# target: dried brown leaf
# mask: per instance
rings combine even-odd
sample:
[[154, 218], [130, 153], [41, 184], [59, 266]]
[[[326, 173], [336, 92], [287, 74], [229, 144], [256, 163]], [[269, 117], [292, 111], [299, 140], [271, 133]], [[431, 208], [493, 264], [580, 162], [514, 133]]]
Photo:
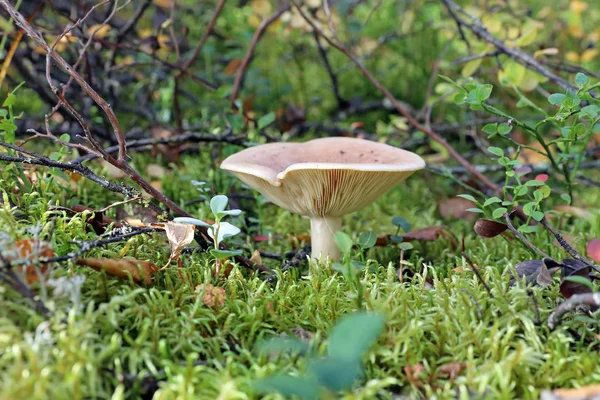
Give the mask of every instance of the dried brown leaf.
[[255, 249], [250, 259], [250, 261], [256, 264], [262, 265], [262, 259], [259, 251]]
[[507, 229], [507, 225], [493, 220], [485, 219], [478, 219], [475, 223], [474, 227], [474, 231], [480, 236], [486, 238], [492, 238], [502, 233]]
[[78, 265], [87, 266], [97, 271], [105, 270], [107, 274], [126, 280], [131, 276], [135, 283], [139, 283], [143, 281], [148, 285], [152, 283], [152, 278], [157, 270], [156, 265], [150, 261], [127, 259], [93, 258], [78, 259], [76, 263]]
[[577, 388], [569, 389], [556, 389], [552, 391], [546, 391], [542, 392], [541, 399], [546, 400], [589, 400], [596, 399], [600, 397], [600, 384], [593, 385]]
[[165, 268], [174, 260], [178, 260], [184, 247], [191, 243], [194, 239], [195, 226], [190, 224], [175, 223], [175, 222], [170, 221], [166, 223], [153, 223], [151, 226], [162, 228], [166, 231], [167, 236], [171, 249], [171, 254], [169, 259], [163, 268]]
[[225, 302], [225, 298], [226, 294], [224, 289], [220, 287], [216, 287], [209, 283], [202, 286], [198, 286], [196, 289], [196, 294], [203, 290], [202, 302], [207, 306], [213, 308], [219, 308], [223, 306]]
[[453, 197], [443, 201], [438, 204], [438, 208], [440, 215], [444, 218], [451, 218], [458, 219], [473, 220], [476, 218], [476, 214], [466, 210], [473, 207], [474, 207], [474, 203], [471, 201], [461, 197]]

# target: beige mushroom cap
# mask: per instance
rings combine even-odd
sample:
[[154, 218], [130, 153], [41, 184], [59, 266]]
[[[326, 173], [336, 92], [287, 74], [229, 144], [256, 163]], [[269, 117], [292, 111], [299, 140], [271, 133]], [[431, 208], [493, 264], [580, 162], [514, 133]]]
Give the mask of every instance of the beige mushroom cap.
[[267, 199], [285, 209], [301, 215], [313, 217], [339, 217], [363, 208], [372, 203], [399, 182], [407, 178], [416, 171], [425, 167], [425, 161], [414, 153], [387, 145], [362, 139], [336, 137], [317, 139], [302, 143], [274, 143], [261, 145], [246, 149], [229, 157], [222, 162], [221, 168], [230, 171], [246, 184], [264, 195]]

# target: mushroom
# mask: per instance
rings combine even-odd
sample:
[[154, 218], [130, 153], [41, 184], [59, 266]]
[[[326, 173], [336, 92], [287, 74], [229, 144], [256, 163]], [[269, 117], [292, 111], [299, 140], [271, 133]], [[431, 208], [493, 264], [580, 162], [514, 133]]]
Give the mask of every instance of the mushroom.
[[312, 259], [328, 258], [336, 262], [341, 255], [334, 239], [334, 233], [340, 230], [343, 216], [361, 209], [372, 203], [398, 183], [425, 166], [424, 160], [416, 154], [384, 144], [360, 139], [335, 137], [318, 139], [302, 143], [273, 143], [260, 145], [246, 149], [230, 156], [223, 161], [220, 167], [232, 173], [247, 185], [261, 193], [270, 201], [283, 208], [311, 219]]

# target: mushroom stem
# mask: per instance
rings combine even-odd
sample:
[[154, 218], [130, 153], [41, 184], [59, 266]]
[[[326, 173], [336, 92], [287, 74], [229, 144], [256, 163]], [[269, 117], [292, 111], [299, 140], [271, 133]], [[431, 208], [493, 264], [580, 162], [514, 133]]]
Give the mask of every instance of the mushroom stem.
[[321, 259], [324, 261], [328, 258], [332, 261], [338, 261], [340, 257], [340, 251], [334, 240], [334, 236], [335, 232], [339, 231], [341, 227], [342, 221], [342, 217], [311, 217], [311, 242], [312, 252], [311, 256], [313, 260]]

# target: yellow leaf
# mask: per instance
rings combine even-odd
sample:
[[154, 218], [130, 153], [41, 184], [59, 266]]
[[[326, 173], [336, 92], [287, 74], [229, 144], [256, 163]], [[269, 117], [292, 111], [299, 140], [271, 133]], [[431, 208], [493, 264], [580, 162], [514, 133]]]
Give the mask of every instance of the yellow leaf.
[[567, 60], [574, 63], [579, 63], [579, 58], [580, 60], [579, 54], [573, 51], [568, 51], [565, 56], [566, 60]]
[[483, 58], [479, 58], [468, 62], [464, 64], [463, 69], [462, 67], [461, 75], [466, 78], [470, 77], [474, 74], [481, 64]]
[[577, 14], [580, 14], [588, 8], [588, 4], [582, 1], [576, 0], [572, 0], [569, 5], [570, 11], [571, 11]]
[[526, 72], [526, 68], [521, 65], [513, 60], [510, 60], [503, 64], [504, 68], [498, 72], [498, 78], [500, 82], [504, 78], [505, 78], [514, 85], [519, 86], [523, 80], [525, 76]]
[[537, 31], [539, 28], [538, 24], [534, 21], [530, 20], [530, 21], [526, 22], [522, 30], [520, 37], [514, 42], [515, 46], [520, 47], [526, 46], [532, 44], [535, 40], [537, 36]]
[[106, 24], [103, 25], [99, 24], [95, 24], [88, 29], [88, 35], [90, 36], [94, 34], [95, 37], [102, 38], [106, 37], [109, 33], [111, 29], [110, 25]]
[[261, 19], [257, 14], [250, 14], [248, 17], [247, 21], [250, 26], [254, 28], [257, 28], [260, 24], [262, 20]]
[[599, 52], [598, 49], [594, 48], [592, 49], [588, 49], [583, 52], [580, 59], [582, 63], [586, 63], [591, 61], [597, 56]]
[[255, 0], [250, 3], [251, 10], [252, 8], [253, 13], [261, 17], [265, 17], [271, 13], [272, 9], [271, 3], [267, 0]]

